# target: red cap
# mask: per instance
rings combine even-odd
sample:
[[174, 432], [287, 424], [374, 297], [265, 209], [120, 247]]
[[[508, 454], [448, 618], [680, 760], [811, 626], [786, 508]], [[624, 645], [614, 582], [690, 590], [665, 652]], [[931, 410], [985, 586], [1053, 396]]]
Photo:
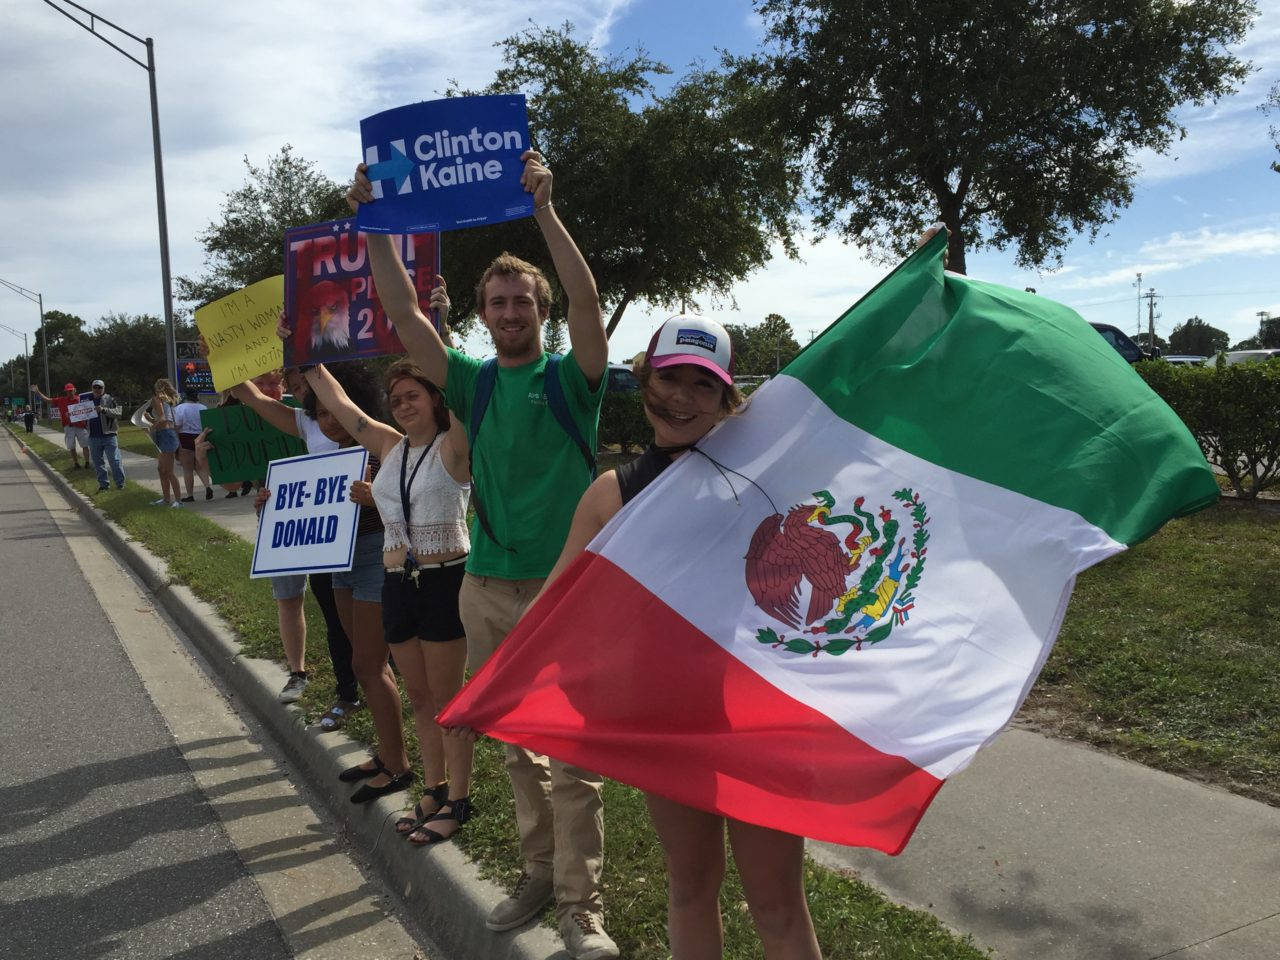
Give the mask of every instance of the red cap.
[[73, 383], [68, 382], [64, 386], [64, 390], [72, 392], [75, 392], [76, 389]]

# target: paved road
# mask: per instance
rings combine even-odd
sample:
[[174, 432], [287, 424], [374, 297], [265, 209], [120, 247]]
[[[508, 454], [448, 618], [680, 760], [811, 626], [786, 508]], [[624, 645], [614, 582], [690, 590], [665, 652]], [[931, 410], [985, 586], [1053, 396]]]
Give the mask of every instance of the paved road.
[[0, 956], [12, 960], [76, 957], [189, 960], [271, 960], [288, 957], [408, 960], [429, 955], [392, 915], [380, 889], [367, 881], [267, 753], [204, 676], [148, 597], [34, 468], [25, 468], [6, 434], [0, 441], [0, 567], [3, 571], [0, 690], [6, 721], [0, 725]]

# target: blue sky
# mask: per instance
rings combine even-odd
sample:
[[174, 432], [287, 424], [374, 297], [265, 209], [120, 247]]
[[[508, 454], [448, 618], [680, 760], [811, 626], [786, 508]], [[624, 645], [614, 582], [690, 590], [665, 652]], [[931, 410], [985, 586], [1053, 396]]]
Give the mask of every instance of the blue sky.
[[[346, 179], [358, 155], [358, 119], [379, 110], [435, 95], [454, 77], [465, 86], [486, 83], [499, 61], [492, 43], [528, 25], [532, 7], [499, 0], [423, 3], [416, 0], [377, 0], [358, 6], [283, 0], [271, 3], [99, 0], [94, 11], [156, 41], [173, 273], [198, 273], [203, 256], [195, 237], [217, 214], [222, 195], [243, 182], [242, 156], [261, 162], [286, 141], [336, 179]], [[43, 292], [46, 305], [95, 320], [109, 311], [162, 313], [145, 73], [37, 0], [7, 0], [0, 10], [0, 124], [7, 141], [0, 155], [0, 205], [8, 219], [0, 240], [0, 278]], [[1011, 255], [989, 251], [970, 255], [973, 276], [1039, 292], [1073, 306], [1087, 318], [1135, 330], [1138, 314], [1136, 273], [1159, 294], [1157, 331], [1163, 334], [1194, 313], [1240, 339], [1256, 331], [1258, 310], [1280, 314], [1280, 176], [1266, 166], [1277, 156], [1258, 105], [1280, 76], [1280, 0], [1262, 0], [1260, 19], [1240, 52], [1259, 68], [1240, 93], [1213, 106], [1183, 112], [1188, 135], [1168, 157], [1142, 157], [1134, 203], [1092, 243], [1079, 240], [1067, 249], [1063, 269], [1049, 274], [1015, 270]], [[533, 10], [542, 26], [570, 22], [612, 54], [642, 48], [680, 73], [695, 61], [715, 62], [718, 48], [742, 53], [757, 46], [761, 28], [748, 3], [731, 0], [545, 0]], [[788, 318], [802, 340], [831, 321], [888, 269], [840, 240], [806, 237], [800, 264], [779, 257], [734, 289], [734, 303], [704, 303], [705, 312], [725, 322], [753, 323], [775, 310]], [[629, 310], [610, 350], [616, 360], [641, 350], [665, 310], [643, 305]], [[0, 322], [30, 333], [39, 326], [35, 306], [0, 288]], [[0, 358], [20, 352], [21, 342], [0, 330]]]

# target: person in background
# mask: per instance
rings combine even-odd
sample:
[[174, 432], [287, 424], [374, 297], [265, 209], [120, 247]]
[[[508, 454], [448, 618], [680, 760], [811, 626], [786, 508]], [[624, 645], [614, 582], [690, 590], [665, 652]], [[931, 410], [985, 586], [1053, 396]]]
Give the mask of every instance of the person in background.
[[176, 454], [180, 447], [179, 437], [175, 426], [175, 408], [179, 399], [173, 385], [169, 380], [162, 378], [155, 381], [150, 410], [152, 425], [152, 438], [157, 448], [157, 471], [161, 486], [162, 498], [152, 501], [153, 505], [166, 505], [173, 508], [180, 507], [180, 492], [175, 470]]
[[[57, 408], [64, 431], [64, 442], [73, 459], [74, 467], [78, 469], [82, 466], [86, 469], [90, 468], [89, 433], [86, 420], [72, 420], [68, 411], [70, 405], [80, 402], [74, 383], [69, 382], [64, 385], [64, 395], [57, 398], [51, 398], [43, 394], [36, 385], [32, 385], [32, 391], [48, 404]], [[83, 451], [83, 462], [79, 455]]]
[[[379, 751], [368, 766], [357, 765], [339, 775], [344, 782], [367, 780], [350, 798], [353, 803], [364, 803], [384, 795], [405, 790], [412, 784], [413, 776], [405, 747], [399, 692], [388, 661], [388, 649], [383, 637], [381, 602], [383, 527], [376, 509], [372, 507], [368, 481], [352, 485], [351, 500], [361, 505], [352, 570], [331, 574], [334, 597], [345, 634], [351, 641], [353, 669], [367, 700], [376, 731]], [[358, 444], [333, 414], [309, 392], [301, 408], [291, 408], [264, 395], [252, 382], [245, 382], [233, 388], [237, 396], [277, 429], [304, 439], [311, 454]], [[381, 405], [378, 387], [368, 369], [359, 363], [336, 364], [329, 370], [359, 407], [374, 416]], [[298, 598], [299, 615], [295, 626], [305, 641], [305, 622], [300, 613], [306, 575], [300, 575], [291, 584], [288, 577], [273, 577], [273, 589], [279, 599], [287, 585]], [[268, 487], [259, 490], [254, 507], [260, 510], [270, 496]], [[377, 474], [377, 458], [369, 457], [370, 479]], [[282, 617], [282, 638], [286, 625]], [[300, 674], [305, 687], [306, 675]]]
[[179, 458], [183, 471], [183, 478], [186, 494], [180, 501], [188, 503], [194, 502], [194, 477], [197, 473], [206, 489], [205, 500], [212, 499], [213, 493], [207, 465], [201, 469], [196, 459], [195, 442], [202, 430], [199, 413], [206, 407], [197, 401], [198, 391], [189, 387], [183, 391], [184, 399], [174, 410], [174, 419], [180, 445]]
[[96, 378], [92, 383], [92, 399], [98, 416], [89, 421], [90, 451], [100, 492], [108, 490], [108, 463], [117, 489], [124, 489], [125, 479], [118, 443], [118, 424], [122, 411], [112, 396], [106, 393], [104, 381]]
[[34, 431], [35, 414], [29, 404], [24, 407], [22, 416], [26, 432], [31, 435]]

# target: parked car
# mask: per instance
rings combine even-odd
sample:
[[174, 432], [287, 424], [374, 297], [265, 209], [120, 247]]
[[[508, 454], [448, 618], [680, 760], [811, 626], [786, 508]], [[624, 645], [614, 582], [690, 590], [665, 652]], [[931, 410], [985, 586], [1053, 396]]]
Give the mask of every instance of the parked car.
[[1145, 359], [1152, 359], [1152, 354], [1144, 350], [1131, 338], [1118, 328], [1112, 325], [1103, 323], [1091, 323], [1092, 327], [1130, 364], [1135, 364]]
[[608, 366], [606, 392], [631, 392], [639, 389], [639, 383], [630, 367], [626, 365], [612, 362]]
[[1200, 366], [1204, 365], [1208, 359], [1207, 357], [1195, 355], [1165, 355], [1160, 358], [1167, 362], [1177, 365]]
[[1273, 358], [1280, 357], [1280, 349], [1274, 348], [1264, 349], [1242, 350], [1228, 352], [1225, 357], [1226, 365], [1232, 365], [1249, 362], [1262, 362]]

